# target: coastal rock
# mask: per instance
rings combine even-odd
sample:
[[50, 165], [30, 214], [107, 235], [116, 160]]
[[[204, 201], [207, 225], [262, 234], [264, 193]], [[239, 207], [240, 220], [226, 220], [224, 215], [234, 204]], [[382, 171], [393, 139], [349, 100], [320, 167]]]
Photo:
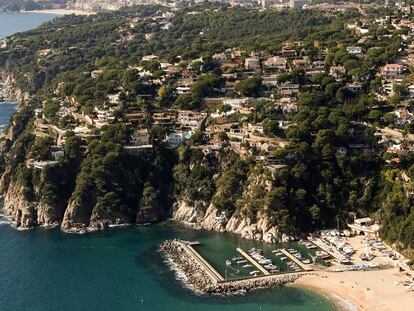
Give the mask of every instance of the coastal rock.
[[[94, 207], [90, 216], [89, 227], [90, 230], [100, 230], [108, 228], [108, 227], [131, 223], [131, 220], [127, 211], [120, 211], [116, 210], [114, 211], [109, 209], [108, 207], [101, 204], [96, 204], [96, 206]], [[88, 223], [85, 220], [84, 224]]]
[[206, 211], [206, 203], [203, 201], [197, 201], [192, 204], [190, 204], [185, 201], [179, 201], [174, 209], [172, 217], [175, 220], [187, 223], [199, 225], [203, 222]]
[[29, 93], [23, 91], [17, 87], [16, 86], [15, 79], [10, 73], [5, 70], [0, 70], [0, 81], [3, 85], [3, 89], [2, 91], [6, 98], [13, 100], [21, 104], [23, 104], [28, 101], [30, 97]]
[[27, 199], [25, 192], [23, 187], [14, 183], [10, 183], [8, 189], [4, 198], [4, 208], [5, 214], [9, 216], [13, 223], [16, 228], [27, 229], [37, 224], [37, 211], [35, 207], [37, 204]]
[[2, 174], [0, 174], [0, 195], [4, 195], [7, 191], [11, 181], [11, 178], [10, 167], [6, 167], [6, 171]]
[[177, 208], [174, 210], [173, 219], [179, 221], [208, 230], [212, 230], [222, 232], [229, 232], [237, 234], [246, 239], [263, 241], [269, 243], [278, 243], [284, 241], [291, 241], [293, 238], [279, 231], [277, 226], [271, 225], [264, 215], [258, 214], [258, 222], [253, 222], [248, 218], [241, 217], [240, 210], [236, 210], [228, 220], [224, 215], [220, 216], [216, 216], [221, 214], [213, 204], [210, 204], [206, 210], [205, 206], [205, 202], [198, 201], [191, 205], [184, 201], [182, 201], [177, 204]]
[[37, 212], [37, 224], [38, 224], [43, 227], [48, 228], [52, 228], [58, 226], [63, 217], [64, 209], [54, 206], [52, 206], [46, 203], [42, 202], [40, 202], [37, 206], [36, 208]]
[[230, 219], [226, 227], [226, 231], [235, 233], [241, 235], [242, 238], [254, 240], [258, 240], [269, 243], [278, 243], [281, 241], [282, 235], [276, 226], [272, 226], [268, 221], [267, 218], [262, 215], [258, 216], [259, 220], [255, 223], [252, 223], [250, 219], [241, 217], [240, 213], [237, 210]]
[[69, 203], [67, 208], [66, 208], [61, 226], [62, 230], [68, 232], [75, 232], [79, 230], [83, 231], [89, 225], [90, 221], [90, 216], [92, 211], [82, 206], [79, 201], [75, 200]]
[[217, 217], [217, 215], [221, 215], [220, 214], [218, 210], [214, 205], [215, 204], [210, 204], [205, 214], [202, 222], [201, 223], [201, 227], [205, 228], [205, 229], [223, 232], [227, 229], [226, 228], [225, 226], [227, 221], [225, 217], [221, 216]]

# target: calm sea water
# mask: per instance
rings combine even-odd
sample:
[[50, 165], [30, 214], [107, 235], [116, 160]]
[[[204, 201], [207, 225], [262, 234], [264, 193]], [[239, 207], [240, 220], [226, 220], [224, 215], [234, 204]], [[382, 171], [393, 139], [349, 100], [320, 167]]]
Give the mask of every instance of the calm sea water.
[[[334, 306], [323, 297], [306, 290], [287, 288], [257, 291], [244, 296], [222, 298], [197, 296], [183, 286], [163, 261], [157, 250], [159, 243], [165, 239], [176, 238], [194, 239], [202, 242], [201, 252], [221, 270], [226, 256], [230, 256], [237, 245], [250, 246], [251, 242], [243, 241], [233, 235], [194, 230], [175, 224], [167, 223], [145, 227], [131, 227], [84, 235], [67, 235], [58, 230], [48, 230], [36, 229], [25, 231], [15, 231], [0, 215], [0, 311], [140, 311], [328, 311], [335, 311]], [[0, 14], [0, 37], [31, 28], [54, 17], [46, 14]], [[0, 103], [0, 125], [6, 125], [15, 108], [14, 103]]]
[[175, 224], [166, 223], [147, 227], [132, 227], [78, 236], [65, 234], [57, 230], [48, 231], [40, 229], [25, 231], [16, 231], [5, 224], [0, 226], [0, 310], [50, 311], [54, 310], [67, 311], [83, 310], [94, 311], [131, 311], [252, 311], [256, 310], [269, 311], [334, 311], [334, 307], [322, 297], [309, 291], [290, 288], [257, 291], [244, 296], [227, 298], [217, 297], [202, 297], [193, 294], [175, 279], [175, 274], [166, 266], [157, 250], [158, 244], [165, 239], [178, 237], [199, 240], [208, 245], [228, 244], [235, 236], [203, 231], [197, 231]]
[[[2, 38], [15, 33], [32, 29], [36, 27], [45, 22], [49, 21], [58, 16], [54, 14], [20, 13], [0, 13], [0, 38]], [[6, 127], [11, 115], [15, 110], [15, 105], [11, 103], [0, 102], [0, 130]]]
[[0, 13], [0, 38], [19, 32], [29, 30], [36, 27], [45, 22], [49, 21], [58, 16], [54, 14], [34, 13]]
[[16, 104], [11, 102], [0, 102], [0, 130], [5, 129], [7, 126], [11, 116], [16, 110]]

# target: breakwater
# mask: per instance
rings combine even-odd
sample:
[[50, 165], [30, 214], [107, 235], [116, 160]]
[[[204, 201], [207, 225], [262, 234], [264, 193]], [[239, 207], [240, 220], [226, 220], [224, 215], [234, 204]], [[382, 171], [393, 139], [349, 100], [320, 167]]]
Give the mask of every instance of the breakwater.
[[182, 271], [185, 276], [187, 281], [192, 289], [198, 293], [203, 294], [207, 294], [228, 295], [244, 293], [255, 289], [280, 287], [293, 282], [307, 273], [295, 273], [277, 274], [243, 278], [234, 280], [226, 280], [220, 276], [216, 276], [218, 272], [207, 263], [204, 259], [200, 260], [201, 255], [187, 245], [184, 241], [176, 240], [167, 240], [160, 245], [160, 250], [169, 261], [177, 268]]

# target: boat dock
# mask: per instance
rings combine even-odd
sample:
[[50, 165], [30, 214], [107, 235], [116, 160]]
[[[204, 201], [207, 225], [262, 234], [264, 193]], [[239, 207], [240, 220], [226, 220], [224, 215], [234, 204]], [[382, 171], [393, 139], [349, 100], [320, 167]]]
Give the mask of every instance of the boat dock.
[[305, 264], [303, 263], [294, 256], [291, 254], [285, 249], [280, 249], [281, 252], [292, 261], [299, 266], [299, 267], [305, 271], [312, 271], [313, 269]]
[[254, 259], [248, 254], [240, 248], [236, 248], [237, 251], [250, 262], [265, 275], [270, 275], [270, 272], [268, 271], [264, 268]]
[[199, 241], [190, 241], [182, 240], [182, 242], [190, 246], [197, 246], [201, 244]]
[[191, 246], [194, 245], [199, 245], [196, 243], [187, 243], [184, 241], [179, 241], [178, 243], [197, 261], [202, 268], [216, 283], [225, 281], [224, 277], [214, 268]]
[[318, 239], [313, 239], [309, 241], [313, 242], [312, 243], [327, 253], [332, 257], [339, 262], [342, 260], [344, 256], [343, 255], [332, 250], [327, 244], [323, 242]]
[[273, 274], [264, 269], [258, 262], [247, 253], [240, 248], [235, 249], [263, 274], [251, 276], [245, 276], [235, 279], [224, 279], [191, 245], [200, 243], [195, 242], [183, 241], [175, 239], [166, 241], [161, 246], [161, 251], [165, 252], [172, 261], [186, 274], [188, 282], [193, 285], [196, 292], [209, 293], [221, 293], [228, 294], [234, 292], [245, 291], [256, 288], [270, 288], [283, 285], [294, 282], [298, 278], [308, 273], [305, 271], [294, 271], [283, 273], [279, 273]]

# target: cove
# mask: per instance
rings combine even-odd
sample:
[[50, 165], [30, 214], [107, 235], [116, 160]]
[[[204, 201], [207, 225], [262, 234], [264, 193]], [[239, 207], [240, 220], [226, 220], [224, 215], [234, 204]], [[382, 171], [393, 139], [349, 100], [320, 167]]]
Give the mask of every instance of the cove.
[[294, 288], [282, 288], [255, 291], [244, 296], [220, 297], [197, 296], [184, 286], [182, 282], [177, 280], [175, 273], [163, 262], [163, 258], [157, 251], [159, 243], [166, 239], [179, 238], [199, 240], [208, 245], [217, 245], [222, 249], [239, 238], [233, 235], [191, 229], [177, 223], [165, 223], [148, 226], [134, 226], [80, 235], [63, 234], [59, 229], [50, 230], [36, 229], [25, 231], [16, 231], [2, 220], [0, 227], [0, 310], [14, 310], [43, 311], [54, 310], [71, 311], [76, 310], [101, 311], [105, 310], [174, 311], [190, 310], [197, 311], [250, 311], [254, 310], [271, 311], [306, 311], [311, 310], [332, 311], [336, 308], [323, 297], [310, 291]]

